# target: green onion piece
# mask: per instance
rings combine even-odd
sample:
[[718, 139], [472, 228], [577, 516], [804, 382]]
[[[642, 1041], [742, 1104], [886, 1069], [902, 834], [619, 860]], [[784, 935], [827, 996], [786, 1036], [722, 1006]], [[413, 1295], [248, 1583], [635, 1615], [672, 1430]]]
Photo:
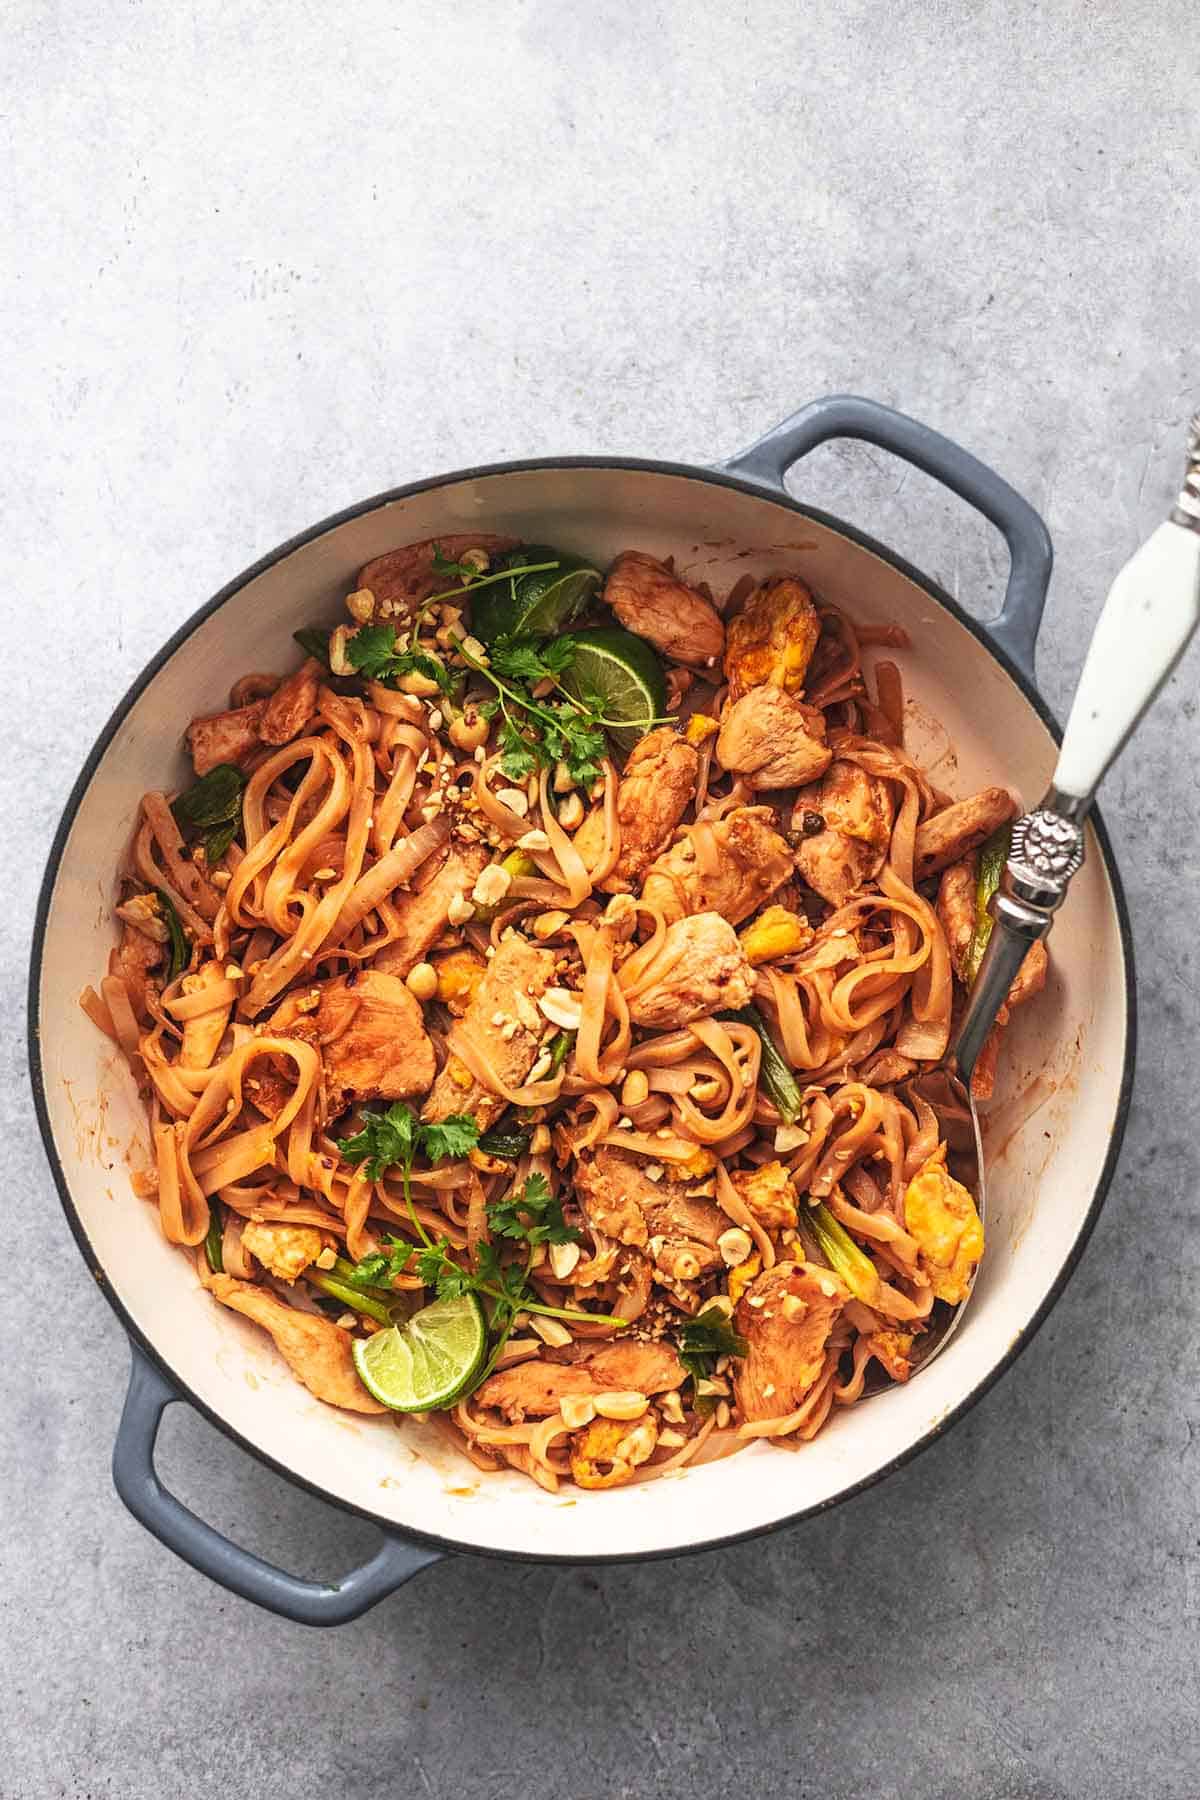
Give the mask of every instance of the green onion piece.
[[327, 1272], [310, 1266], [305, 1272], [305, 1278], [329, 1297], [385, 1325], [393, 1323], [391, 1311], [382, 1301], [374, 1299], [360, 1288], [339, 1280]]
[[498, 1126], [480, 1136], [477, 1146], [484, 1154], [504, 1160], [514, 1161], [527, 1152], [532, 1134], [532, 1127], [524, 1127], [511, 1124]]
[[210, 867], [220, 861], [235, 837], [241, 821], [237, 817], [211, 829], [206, 834], [204, 840], [206, 860]]
[[731, 1019], [751, 1026], [760, 1038], [762, 1045], [760, 1072], [763, 1084], [785, 1123], [794, 1124], [800, 1113], [802, 1104], [801, 1090], [790, 1067], [778, 1049], [761, 1014], [752, 1004], [743, 1008], [720, 1015], [723, 1019]]
[[551, 1075], [555, 1074], [562, 1066], [574, 1045], [576, 1033], [563, 1031], [555, 1039], [551, 1047]]
[[303, 628], [292, 633], [295, 642], [310, 656], [321, 662], [325, 667], [329, 668], [329, 631], [316, 628]]
[[854, 1296], [868, 1306], [878, 1305], [880, 1278], [869, 1258], [822, 1202], [807, 1209], [807, 1220], [831, 1269], [842, 1278]]
[[205, 1256], [210, 1270], [215, 1273], [223, 1273], [223, 1223], [219, 1203], [214, 1200], [209, 1200], [210, 1223], [204, 1241]]
[[163, 890], [154, 890], [168, 930], [171, 951], [166, 979], [171, 982], [187, 967], [190, 960], [190, 949], [175, 909], [168, 895]]
[[997, 890], [1011, 849], [1011, 824], [1005, 824], [989, 837], [980, 849], [976, 882], [976, 917], [973, 938], [966, 958], [966, 972], [969, 985], [975, 980], [993, 928], [989, 904]]

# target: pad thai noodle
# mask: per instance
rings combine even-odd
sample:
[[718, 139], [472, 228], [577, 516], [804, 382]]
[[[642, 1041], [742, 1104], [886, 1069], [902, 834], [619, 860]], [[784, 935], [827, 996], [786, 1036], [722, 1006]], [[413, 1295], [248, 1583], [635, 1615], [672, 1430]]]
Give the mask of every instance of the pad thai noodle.
[[[145, 794], [119, 874], [119, 944], [84, 1009], [127, 1058], [147, 1105], [154, 1163], [132, 1179], [213, 1299], [267, 1332], [299, 1381], [331, 1407], [437, 1420], [481, 1470], [518, 1469], [546, 1489], [613, 1487], [715, 1459], [762, 1437], [795, 1448], [878, 1385], [908, 1380], [938, 1317], [966, 1297], [984, 1248], [981, 1221], [910, 1078], [942, 1057], [981, 955], [1016, 798], [1002, 786], [957, 799], [939, 789], [906, 749], [900, 629], [856, 624], [788, 572], [717, 595], [651, 555], [626, 550], [604, 572], [575, 554], [486, 533], [410, 544], [363, 568], [341, 621], [298, 630], [299, 668], [241, 676], [225, 710], [190, 721], [188, 784]], [[1045, 950], [1035, 946], [1008, 1000], [1015, 1007], [1045, 982]], [[975, 1074], [976, 1095], [989, 1095], [1006, 1009]]]

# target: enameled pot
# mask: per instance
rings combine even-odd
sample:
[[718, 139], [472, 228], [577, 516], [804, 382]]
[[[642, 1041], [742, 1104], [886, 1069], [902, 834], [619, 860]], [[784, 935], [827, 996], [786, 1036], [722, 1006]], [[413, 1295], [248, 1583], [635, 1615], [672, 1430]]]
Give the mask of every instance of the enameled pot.
[[[676, 1554], [759, 1533], [828, 1507], [899, 1466], [964, 1413], [1028, 1341], [1060, 1291], [1092, 1228], [1117, 1156], [1130, 1089], [1134, 1044], [1133, 973], [1124, 900], [1102, 825], [1093, 813], [1086, 863], [1054, 932], [1052, 977], [1043, 998], [1014, 1017], [990, 1134], [988, 1248], [968, 1320], [921, 1377], [837, 1415], [814, 1442], [792, 1455], [763, 1444], [675, 1479], [598, 1493], [547, 1494], [517, 1473], [483, 1476], [432, 1427], [351, 1416], [320, 1405], [290, 1374], [263, 1333], [204, 1295], [188, 1262], [162, 1240], [154, 1209], [132, 1197], [122, 1167], [128, 1145], [149, 1162], [146, 1122], [123, 1062], [80, 1010], [79, 993], [103, 971], [113, 939], [113, 867], [145, 789], [186, 780], [180, 732], [193, 715], [222, 707], [231, 683], [246, 670], [278, 667], [295, 627], [334, 616], [360, 565], [398, 544], [477, 528], [555, 544], [603, 564], [626, 547], [674, 557], [681, 571], [722, 591], [743, 574], [792, 569], [861, 622], [899, 622], [913, 643], [898, 656], [909, 701], [908, 743], [942, 786], [963, 794], [991, 781], [1013, 784], [1029, 804], [1041, 796], [1055, 761], [1056, 728], [1033, 682], [1033, 652], [1052, 560], [1041, 518], [995, 474], [939, 434], [865, 399], [835, 398], [812, 403], [740, 456], [713, 469], [601, 457], [497, 465], [431, 479], [367, 500], [284, 545], [226, 587], [173, 636], [124, 697], [87, 759], [55, 836], [38, 909], [30, 989], [30, 1052], [38, 1116], [65, 1210], [84, 1258], [130, 1334], [134, 1371], [113, 1457], [116, 1489], [137, 1517], [170, 1548], [229, 1589], [296, 1620], [317, 1624], [349, 1620], [443, 1553], [460, 1551], [573, 1562]], [[1013, 566], [1003, 609], [992, 625], [978, 625], [929, 579], [840, 521], [797, 504], [784, 492], [783, 474], [818, 444], [837, 437], [862, 438], [917, 465], [973, 504], [1005, 534]], [[163, 1407], [184, 1399], [277, 1471], [383, 1527], [384, 1547], [367, 1565], [330, 1584], [301, 1581], [252, 1555], [197, 1518], [158, 1483], [152, 1453]]]

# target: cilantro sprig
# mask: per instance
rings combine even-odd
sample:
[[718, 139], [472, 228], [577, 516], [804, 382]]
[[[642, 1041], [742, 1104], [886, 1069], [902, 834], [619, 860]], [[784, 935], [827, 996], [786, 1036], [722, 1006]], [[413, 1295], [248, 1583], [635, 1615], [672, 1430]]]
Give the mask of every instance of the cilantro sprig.
[[[564, 763], [575, 783], [588, 787], [597, 779], [608, 751], [605, 728], [618, 728], [623, 722], [607, 718], [596, 695], [580, 701], [561, 687], [561, 676], [571, 664], [575, 649], [568, 637], [548, 642], [531, 637], [499, 638], [483, 662], [458, 645], [464, 661], [493, 687], [497, 697], [480, 708], [486, 718], [499, 715], [500, 770], [512, 781], [521, 781], [534, 771]], [[531, 689], [546, 680], [553, 682], [558, 698], [535, 699]]]
[[[456, 1249], [445, 1236], [433, 1240], [417, 1214], [411, 1191], [411, 1175], [418, 1150], [434, 1161], [467, 1154], [479, 1139], [475, 1120], [458, 1114], [436, 1124], [423, 1124], [402, 1101], [365, 1116], [361, 1130], [337, 1144], [346, 1161], [362, 1165], [369, 1178], [378, 1181], [391, 1166], [400, 1168], [406, 1204], [418, 1243], [392, 1238], [383, 1250], [355, 1265], [359, 1291], [390, 1283], [395, 1275], [414, 1269], [425, 1287], [433, 1289], [439, 1299], [456, 1298], [470, 1291], [486, 1302], [492, 1349], [478, 1380], [491, 1371], [521, 1311], [577, 1322], [602, 1320], [620, 1325], [626, 1322], [614, 1316], [555, 1307], [539, 1300], [529, 1281], [535, 1249], [542, 1244], [574, 1242], [580, 1234], [564, 1220], [561, 1201], [552, 1195], [546, 1178], [538, 1172], [486, 1210], [493, 1237], [524, 1249], [524, 1258], [504, 1262], [494, 1241], [478, 1244], [473, 1268], [458, 1260]], [[368, 1293], [366, 1312], [376, 1303]]]

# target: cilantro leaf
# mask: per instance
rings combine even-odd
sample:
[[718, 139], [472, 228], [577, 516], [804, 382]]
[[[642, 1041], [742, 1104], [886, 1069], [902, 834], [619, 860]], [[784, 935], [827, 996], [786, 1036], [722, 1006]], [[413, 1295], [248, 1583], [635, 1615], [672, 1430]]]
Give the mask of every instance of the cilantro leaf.
[[474, 1119], [466, 1115], [451, 1115], [439, 1123], [422, 1125], [417, 1128], [418, 1144], [431, 1162], [453, 1157], [464, 1158], [479, 1140], [479, 1128]]
[[679, 1360], [695, 1381], [711, 1376], [717, 1359], [721, 1355], [745, 1356], [749, 1348], [746, 1339], [736, 1332], [721, 1310], [711, 1306], [683, 1325], [678, 1338]]
[[498, 674], [509, 679], [534, 683], [547, 679], [557, 680], [574, 658], [574, 646], [567, 638], [540, 640], [530, 636], [500, 637], [489, 649], [489, 666]]
[[565, 1223], [561, 1201], [553, 1197], [544, 1174], [536, 1173], [529, 1176], [521, 1188], [512, 1192], [504, 1199], [488, 1207], [487, 1214], [490, 1228], [497, 1236], [521, 1241], [532, 1247], [544, 1243], [561, 1244], [578, 1241], [580, 1233]]
[[344, 654], [351, 667], [369, 679], [384, 679], [389, 672], [395, 653], [395, 628], [388, 624], [369, 624], [361, 627], [346, 639]]
[[362, 1128], [350, 1137], [337, 1140], [337, 1146], [344, 1159], [354, 1164], [365, 1163], [365, 1171], [370, 1180], [380, 1180], [388, 1167], [397, 1164], [406, 1169], [411, 1169], [416, 1143], [415, 1134], [417, 1123], [414, 1113], [402, 1102], [396, 1102], [384, 1112], [363, 1113]]
[[435, 541], [433, 547], [432, 570], [435, 574], [459, 577], [464, 583], [476, 580], [482, 571], [475, 564], [450, 558], [444, 553], [440, 544]]
[[511, 781], [518, 782], [525, 780], [539, 765], [540, 759], [532, 742], [525, 737], [514, 722], [507, 715], [502, 721], [500, 731], [500, 766], [503, 772]]

